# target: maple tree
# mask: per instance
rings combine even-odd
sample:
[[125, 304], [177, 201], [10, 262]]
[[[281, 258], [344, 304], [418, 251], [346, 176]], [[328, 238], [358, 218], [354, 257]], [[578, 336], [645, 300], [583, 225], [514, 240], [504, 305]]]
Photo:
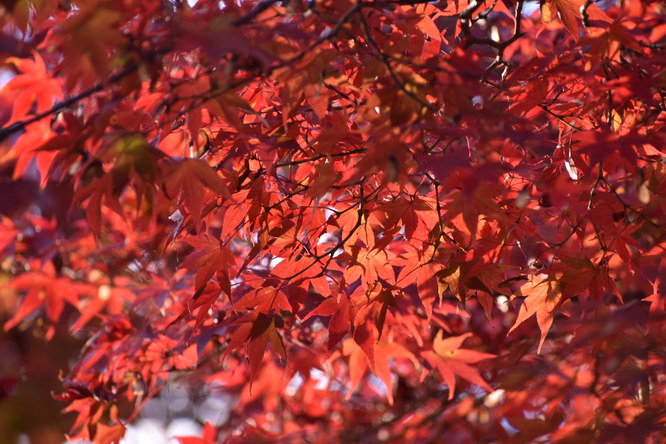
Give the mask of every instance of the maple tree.
[[[441, 442], [662, 442], [666, 437], [666, 163], [666, 9], [661, 1], [523, 0], [321, 0], [311, 1], [3, 0], [1, 70], [7, 80], [0, 97], [2, 200], [0, 207], [0, 300], [5, 332], [20, 332], [54, 341], [67, 336], [84, 342], [71, 368], [60, 368], [62, 382], [53, 395], [75, 419], [69, 437], [116, 443], [147, 402], [174, 380], [234, 395], [230, 418], [222, 424], [205, 424], [203, 437], [181, 437], [181, 442]], [[11, 396], [11, 387], [23, 384], [20, 373], [0, 367], [0, 399]]]

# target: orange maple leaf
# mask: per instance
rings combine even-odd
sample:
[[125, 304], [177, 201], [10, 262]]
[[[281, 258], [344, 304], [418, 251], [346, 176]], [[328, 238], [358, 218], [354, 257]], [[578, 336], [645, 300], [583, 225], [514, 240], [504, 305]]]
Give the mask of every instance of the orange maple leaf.
[[11, 123], [16, 121], [28, 114], [33, 106], [36, 105], [36, 113], [42, 113], [51, 108], [56, 100], [62, 100], [63, 96], [60, 81], [50, 77], [47, 67], [42, 57], [37, 52], [33, 52], [33, 56], [34, 60], [14, 58], [8, 58], [5, 62], [14, 64], [20, 73], [8, 82], [3, 89], [3, 92], [12, 92], [16, 93], [11, 117], [9, 121]]
[[509, 331], [510, 333], [527, 319], [536, 314], [541, 335], [538, 348], [538, 353], [540, 353], [547, 334], [553, 322], [555, 310], [562, 302], [562, 296], [557, 282], [537, 276], [531, 276], [528, 282], [518, 290], [517, 295], [526, 297], [522, 304], [516, 321]]
[[416, 369], [421, 369], [420, 364], [414, 355], [399, 343], [385, 339], [375, 342], [376, 331], [368, 322], [365, 327], [357, 328], [354, 338], [347, 339], [343, 345], [343, 354], [349, 355], [350, 386], [346, 398], [350, 398], [360, 384], [368, 369], [384, 383], [388, 402], [392, 405], [394, 400], [390, 364], [391, 360], [401, 358], [410, 360]]
[[490, 392], [494, 391], [480, 375], [478, 370], [468, 364], [474, 364], [483, 360], [495, 357], [497, 355], [460, 348], [462, 344], [472, 333], [467, 333], [460, 336], [455, 336], [444, 339], [442, 330], [436, 337], [433, 344], [433, 351], [425, 351], [421, 352], [421, 356], [427, 360], [431, 366], [437, 368], [449, 387], [449, 400], [453, 399], [455, 393], [456, 381], [456, 375], [482, 387]]
[[579, 19], [581, 16], [580, 10], [581, 0], [544, 0], [541, 4], [541, 14], [543, 22], [547, 23], [551, 22], [557, 13], [559, 13], [560, 19], [564, 25], [570, 32], [574, 38], [578, 39], [580, 31]]

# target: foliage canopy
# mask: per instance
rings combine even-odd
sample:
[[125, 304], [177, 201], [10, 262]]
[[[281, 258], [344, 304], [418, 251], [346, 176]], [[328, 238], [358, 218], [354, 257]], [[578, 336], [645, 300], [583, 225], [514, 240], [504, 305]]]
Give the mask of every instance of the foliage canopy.
[[[182, 438], [182, 442], [438, 442], [664, 442], [666, 423], [666, 297], [666, 163], [666, 9], [661, 1], [521, 0], [319, 0], [313, 1], [3, 0], [1, 53], [6, 83], [0, 97], [0, 160], [2, 187], [0, 242], [4, 329], [50, 338], [71, 335], [86, 342], [55, 396], [77, 415], [70, 436], [102, 443], [116, 442], [147, 401], [174, 380], [234, 395], [229, 420], [205, 426], [204, 438]], [[18, 383], [17, 374], [0, 375], [3, 385]]]

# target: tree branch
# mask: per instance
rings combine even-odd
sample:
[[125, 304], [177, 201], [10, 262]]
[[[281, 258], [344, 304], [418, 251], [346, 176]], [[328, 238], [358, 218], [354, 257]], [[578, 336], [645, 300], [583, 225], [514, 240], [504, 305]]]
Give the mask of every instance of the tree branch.
[[[86, 90], [63, 101], [56, 104], [51, 108], [28, 119], [16, 122], [6, 127], [0, 129], [0, 142], [4, 140], [11, 135], [24, 130], [29, 125], [45, 118], [79, 102], [79, 101], [89, 97], [98, 92], [103, 90], [110, 85], [116, 83], [139, 69], [141, 62], [135, 62], [125, 68], [107, 79]], [[268, 0], [259, 4], [255, 9], [233, 21], [232, 26], [238, 27], [249, 23], [261, 13], [279, 1], [277, 0]], [[169, 52], [172, 48], [159, 51], [155, 51], [154, 55], [160, 55]]]
[[41, 120], [66, 108], [96, 93], [101, 91], [109, 85], [117, 82], [135, 72], [139, 67], [139, 63], [133, 63], [121, 71], [106, 80], [97, 84], [89, 89], [58, 103], [51, 108], [26, 120], [16, 122], [6, 127], [0, 129], [0, 142], [9, 136], [23, 130], [29, 125]]
[[239, 17], [231, 22], [232, 26], [236, 27], [244, 25], [249, 23], [264, 11], [272, 6], [280, 0], [265, 0], [259, 4], [256, 8], [252, 10], [248, 13], [244, 15]]

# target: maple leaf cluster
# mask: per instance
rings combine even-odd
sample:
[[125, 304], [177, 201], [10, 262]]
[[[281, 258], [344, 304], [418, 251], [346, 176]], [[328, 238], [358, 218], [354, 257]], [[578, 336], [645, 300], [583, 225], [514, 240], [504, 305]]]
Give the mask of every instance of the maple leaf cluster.
[[[420, 1], [392, 0], [189, 1], [173, 0], [11, 0], [2, 2], [1, 74], [6, 81], [0, 96], [0, 311], [6, 332], [18, 330], [49, 339], [70, 335], [86, 341], [54, 396], [75, 416], [69, 437], [116, 443], [145, 404], [172, 381], [227, 394], [234, 400], [227, 422], [205, 425], [203, 438], [183, 437], [180, 442], [533, 442], [663, 442], [666, 438], [666, 162], [666, 9], [661, 1], [542, 0], [538, 9], [525, 0]], [[2, 387], [26, 383], [0, 366]]]

